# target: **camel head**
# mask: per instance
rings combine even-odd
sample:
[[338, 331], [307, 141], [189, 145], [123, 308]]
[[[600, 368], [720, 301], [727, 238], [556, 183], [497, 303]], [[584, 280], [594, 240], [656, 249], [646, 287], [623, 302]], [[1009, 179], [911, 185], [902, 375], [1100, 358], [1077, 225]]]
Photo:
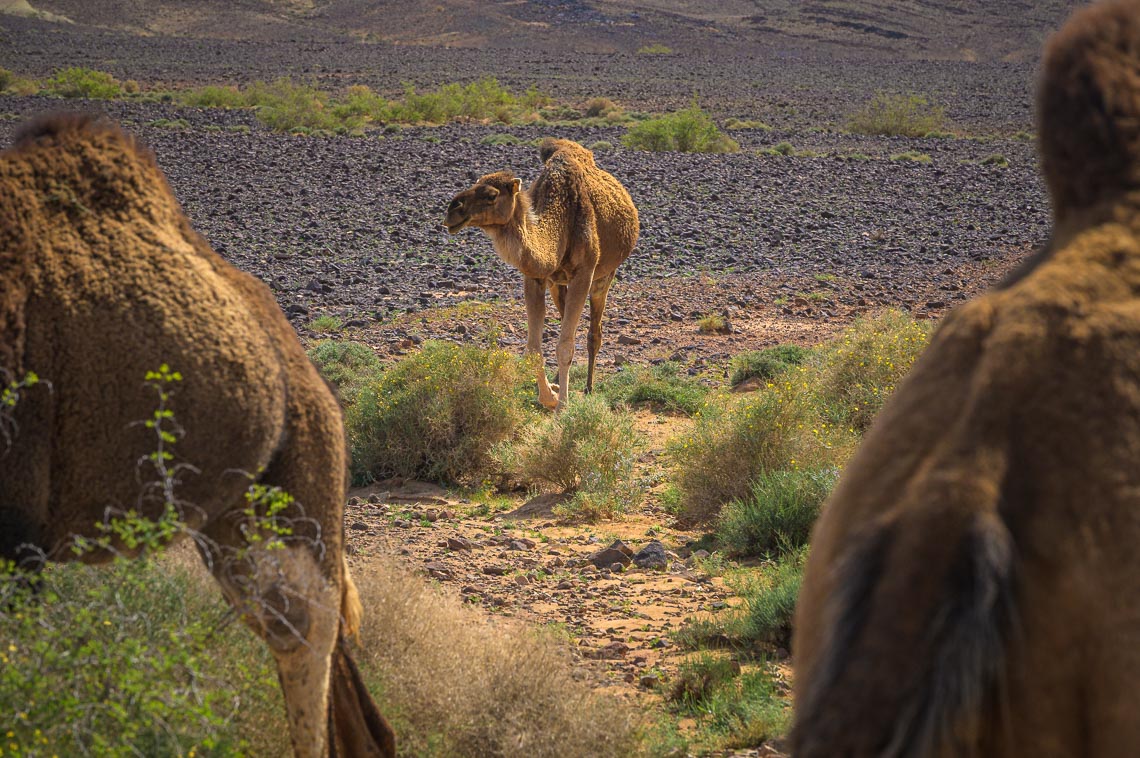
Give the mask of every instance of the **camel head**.
[[508, 171], [501, 171], [483, 176], [472, 186], [456, 195], [449, 204], [444, 224], [451, 235], [468, 226], [473, 226], [481, 228], [507, 225], [511, 220], [515, 211], [516, 202], [521, 191], [521, 181]]

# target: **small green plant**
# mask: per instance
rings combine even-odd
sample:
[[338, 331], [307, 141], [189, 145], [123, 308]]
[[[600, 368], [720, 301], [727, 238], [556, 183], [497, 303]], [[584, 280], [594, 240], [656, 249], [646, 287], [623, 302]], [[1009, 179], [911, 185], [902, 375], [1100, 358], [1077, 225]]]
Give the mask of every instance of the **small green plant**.
[[727, 130], [744, 130], [771, 131], [772, 127], [765, 123], [757, 120], [745, 120], [734, 118], [730, 118], [725, 122], [724, 127]]
[[853, 132], [870, 135], [902, 136], [915, 138], [924, 136], [928, 133], [942, 130], [945, 116], [943, 107], [932, 105], [925, 96], [915, 94], [899, 95], [879, 93], [866, 106], [851, 116], [847, 127]]
[[609, 98], [603, 97], [595, 97], [587, 101], [584, 108], [585, 115], [590, 118], [604, 117], [611, 113], [621, 113], [623, 108]]
[[614, 517], [640, 498], [640, 492], [633, 480], [633, 465], [641, 442], [634, 429], [632, 417], [624, 411], [611, 409], [603, 398], [591, 396], [573, 399], [559, 414], [547, 417], [525, 430], [518, 441], [497, 446], [493, 454], [500, 465], [515, 479], [529, 485], [546, 484], [575, 495], [570, 502], [562, 506], [560, 516], [585, 520]]
[[750, 495], [744, 499], [732, 501], [723, 508], [718, 519], [716, 530], [718, 541], [730, 555], [741, 557], [762, 557], [806, 545], [812, 527], [823, 503], [837, 480], [838, 470], [834, 468], [821, 469], [780, 470], [761, 473], [753, 483]]
[[708, 389], [695, 379], [682, 373], [680, 365], [672, 360], [653, 366], [624, 366], [616, 373], [599, 382], [594, 391], [609, 401], [612, 406], [621, 404], [632, 405], [647, 404], [659, 410], [676, 412], [691, 416], [702, 408], [708, 395]]
[[802, 364], [809, 354], [809, 349], [797, 345], [787, 344], [739, 354], [733, 357], [730, 362], [730, 385], [734, 387], [747, 380], [754, 377], [764, 380], [769, 380], [793, 367]]
[[362, 387], [379, 373], [381, 366], [380, 360], [372, 348], [363, 343], [351, 341], [321, 340], [308, 350], [308, 355], [324, 378], [336, 386], [342, 403], [347, 406], [352, 405]]
[[695, 98], [688, 108], [659, 118], [646, 120], [631, 127], [622, 138], [622, 142], [627, 148], [653, 151], [668, 151], [714, 153], [739, 152], [739, 144], [721, 132], [711, 118], [701, 109]]
[[598, 152], [606, 152], [614, 150], [614, 146], [611, 142], [603, 140], [599, 140], [590, 144], [588, 147], [591, 151]]
[[122, 92], [121, 83], [110, 74], [81, 67], [72, 67], [57, 71], [55, 75], [44, 82], [44, 87], [46, 91], [57, 96], [67, 98], [110, 99], [121, 96]]
[[652, 44], [643, 46], [638, 49], [636, 53], [643, 55], [669, 55], [673, 53], [672, 48], [660, 43], [654, 43]]
[[980, 161], [981, 165], [993, 166], [1001, 168], [1005, 168], [1009, 166], [1009, 161], [1004, 155], [998, 154], [993, 154], [988, 156]]
[[513, 436], [524, 420], [533, 395], [533, 384], [526, 381], [534, 373], [514, 356], [502, 350], [428, 340], [421, 351], [384, 370], [373, 380], [366, 382], [357, 395], [355, 404], [346, 410], [346, 423], [352, 454], [354, 480], [360, 483], [392, 476], [398, 476], [448, 482], [478, 482], [493, 469], [490, 447]]
[[235, 86], [215, 86], [211, 85], [184, 91], [178, 94], [178, 98], [183, 104], [194, 107], [227, 108], [236, 108], [251, 107], [250, 99]]
[[493, 146], [510, 145], [515, 145], [520, 144], [521, 140], [516, 136], [509, 134], [495, 134], [485, 136], [480, 140], [480, 144]]
[[777, 153], [781, 155], [788, 156], [794, 155], [796, 148], [788, 142], [784, 141], [777, 144], [773, 149]]
[[930, 155], [913, 151], [906, 151], [901, 153], [891, 155], [890, 160], [895, 161], [924, 163], [931, 163], [932, 159]]
[[1029, 142], [1035, 141], [1036, 137], [1033, 133], [1021, 130], [1017, 132], [1012, 135], [1012, 139], [1020, 141]]
[[186, 120], [181, 118], [175, 119], [167, 119], [163, 118], [150, 121], [145, 125], [156, 128], [171, 129], [186, 129], [190, 128], [190, 123]]
[[699, 318], [697, 322], [699, 332], [703, 334], [720, 334], [726, 332], [727, 328], [727, 323], [724, 317], [718, 314], [708, 314]]
[[327, 333], [339, 331], [343, 327], [343, 322], [339, 317], [329, 314], [325, 314], [313, 319], [308, 325], [311, 330], [318, 333]]

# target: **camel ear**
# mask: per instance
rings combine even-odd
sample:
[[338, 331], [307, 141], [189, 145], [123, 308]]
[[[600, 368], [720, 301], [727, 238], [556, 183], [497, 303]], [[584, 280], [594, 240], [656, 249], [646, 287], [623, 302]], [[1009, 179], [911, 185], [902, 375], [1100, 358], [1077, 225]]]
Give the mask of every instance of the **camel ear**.
[[510, 191], [512, 195], [520, 193], [521, 187], [521, 179], [515, 178], [512, 183]]

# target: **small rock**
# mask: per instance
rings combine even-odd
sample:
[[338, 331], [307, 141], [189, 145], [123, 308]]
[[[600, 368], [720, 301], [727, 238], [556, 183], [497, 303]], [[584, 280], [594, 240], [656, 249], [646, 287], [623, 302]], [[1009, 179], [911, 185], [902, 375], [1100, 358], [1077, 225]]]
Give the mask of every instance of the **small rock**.
[[555, 589], [562, 590], [568, 590], [573, 588], [572, 582], [568, 580], [563, 580], [556, 585]]
[[492, 564], [483, 567], [482, 571], [486, 574], [500, 576], [508, 574], [512, 570], [509, 566], [498, 564]]
[[641, 340], [635, 337], [623, 334], [618, 336], [617, 343], [621, 345], [637, 345], [641, 344]]
[[520, 586], [526, 586], [530, 584], [530, 582], [526, 576], [521, 574], [517, 574], [514, 578], [515, 583]]
[[424, 570], [433, 578], [440, 580], [447, 580], [452, 578], [451, 570], [444, 564], [437, 562], [429, 562], [424, 564]]
[[640, 686], [647, 689], [652, 689], [661, 685], [661, 678], [656, 674], [647, 674], [641, 676], [639, 680]]
[[637, 566], [641, 568], [659, 570], [663, 570], [667, 567], [669, 562], [664, 546], [660, 541], [654, 540], [645, 545], [639, 552], [632, 557], [632, 562]]
[[632, 548], [622, 540], [618, 539], [613, 542], [608, 548], [611, 549], [619, 550], [632, 558], [634, 552]]
[[610, 547], [599, 551], [589, 556], [588, 560], [594, 567], [599, 568], [608, 567], [615, 563], [620, 563], [627, 566], [631, 561], [630, 555], [617, 548]]
[[446, 547], [453, 551], [469, 551], [474, 549], [475, 545], [471, 540], [463, 537], [449, 537], [446, 541]]
[[351, 524], [350, 529], [357, 531], [366, 531], [369, 527], [365, 522], [361, 521], [356, 521]]

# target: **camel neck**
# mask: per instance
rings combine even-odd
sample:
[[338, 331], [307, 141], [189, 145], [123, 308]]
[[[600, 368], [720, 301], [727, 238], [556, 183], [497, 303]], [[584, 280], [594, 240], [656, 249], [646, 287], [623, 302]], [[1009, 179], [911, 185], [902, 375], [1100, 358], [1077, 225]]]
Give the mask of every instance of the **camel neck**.
[[501, 226], [487, 227], [486, 231], [491, 238], [496, 251], [504, 261], [517, 268], [527, 277], [542, 279], [550, 277], [559, 265], [559, 230], [553, 226], [557, 219], [544, 219], [535, 213], [529, 197], [526, 193], [520, 193], [510, 222]]

